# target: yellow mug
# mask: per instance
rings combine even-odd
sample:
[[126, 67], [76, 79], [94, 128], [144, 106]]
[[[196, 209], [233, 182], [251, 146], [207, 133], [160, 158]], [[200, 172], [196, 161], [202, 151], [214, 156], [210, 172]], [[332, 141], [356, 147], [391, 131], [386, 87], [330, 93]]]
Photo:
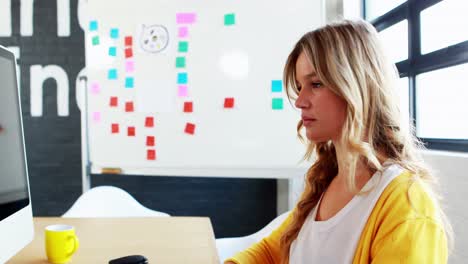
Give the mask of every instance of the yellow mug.
[[50, 225], [45, 228], [45, 245], [47, 257], [49, 262], [55, 264], [59, 264], [66, 263], [71, 261], [71, 257], [79, 247], [79, 241], [75, 233], [74, 226], [58, 224], [60, 225]]

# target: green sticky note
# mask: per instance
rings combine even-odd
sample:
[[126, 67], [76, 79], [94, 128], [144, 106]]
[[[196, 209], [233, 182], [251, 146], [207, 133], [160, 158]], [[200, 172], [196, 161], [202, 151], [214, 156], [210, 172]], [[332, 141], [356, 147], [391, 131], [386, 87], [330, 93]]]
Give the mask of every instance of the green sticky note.
[[181, 52], [187, 52], [188, 50], [188, 42], [186, 41], [181, 41], [179, 42], [178, 51]]
[[185, 62], [185, 57], [176, 57], [176, 68], [184, 68], [186, 63]]
[[281, 98], [273, 98], [272, 101], [272, 109], [275, 110], [282, 110], [283, 108], [283, 99]]
[[99, 37], [98, 36], [94, 36], [92, 39], [92, 44], [95, 45], [99, 45], [100, 41], [99, 42]]
[[224, 24], [225, 26], [234, 25], [235, 23], [235, 14], [233, 13], [229, 13], [231, 14], [225, 14], [224, 19]]

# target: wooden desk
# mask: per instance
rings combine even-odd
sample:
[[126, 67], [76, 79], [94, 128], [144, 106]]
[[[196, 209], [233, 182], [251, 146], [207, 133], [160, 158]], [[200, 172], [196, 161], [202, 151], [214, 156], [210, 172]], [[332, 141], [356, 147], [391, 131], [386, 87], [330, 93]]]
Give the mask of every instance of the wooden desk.
[[150, 264], [194, 263], [207, 264], [219, 264], [213, 231], [209, 218], [193, 217], [170, 217], [148, 218], [48, 218], [41, 217], [34, 218], [35, 234], [33, 242], [31, 243], [8, 262], [9, 263], [46, 264], [47, 260], [44, 243], [44, 227], [51, 224], [64, 224], [73, 225], [80, 242], [80, 247], [72, 258], [72, 263], [99, 264], [107, 264], [109, 260], [128, 255], [143, 255], [148, 258]]

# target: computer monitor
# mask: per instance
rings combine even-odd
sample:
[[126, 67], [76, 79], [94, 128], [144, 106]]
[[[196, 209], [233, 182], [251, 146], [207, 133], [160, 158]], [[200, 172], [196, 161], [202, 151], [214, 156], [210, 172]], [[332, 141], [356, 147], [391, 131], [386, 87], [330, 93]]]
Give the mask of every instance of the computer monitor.
[[27, 166], [25, 150], [22, 119], [19, 93], [16, 71], [16, 60], [14, 55], [2, 46], [0, 46], [0, 263], [4, 263], [13, 256], [25, 246], [32, 241], [34, 232], [30, 199]]

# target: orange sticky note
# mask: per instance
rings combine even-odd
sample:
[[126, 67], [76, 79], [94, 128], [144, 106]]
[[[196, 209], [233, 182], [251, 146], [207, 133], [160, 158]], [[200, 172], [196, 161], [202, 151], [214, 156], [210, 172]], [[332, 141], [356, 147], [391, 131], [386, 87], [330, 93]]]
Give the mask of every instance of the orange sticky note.
[[119, 125], [114, 123], [114, 124], [111, 125], [111, 130], [113, 134], [119, 133]]
[[147, 136], [146, 139], [146, 146], [155, 146], [155, 137], [153, 136]]
[[184, 102], [184, 107], [183, 111], [186, 113], [194, 112], [193, 111], [193, 102]]
[[128, 127], [127, 131], [127, 135], [130, 136], [135, 136], [135, 127], [131, 127], [133, 126], [129, 127]]
[[110, 97], [110, 106], [112, 107], [116, 107], [118, 104], [118, 98], [113, 96], [114, 97]]
[[134, 107], [133, 102], [126, 102], [125, 107], [125, 111], [128, 112], [132, 112], [134, 111]]
[[133, 56], [133, 53], [132, 48], [126, 48], [125, 51], [125, 58], [129, 58]]
[[132, 37], [130, 36], [126, 36], [125, 39], [125, 46], [132, 46]]
[[154, 118], [152, 117], [146, 117], [145, 120], [145, 127], [153, 127], [154, 125]]
[[224, 108], [233, 108], [234, 106], [234, 98], [225, 98], [224, 103]]
[[187, 123], [185, 129], [185, 133], [193, 135], [195, 132], [195, 128], [196, 128], [195, 124], [189, 123]]
[[147, 152], [147, 159], [150, 160], [156, 160], [156, 151], [152, 149], [148, 149]]

